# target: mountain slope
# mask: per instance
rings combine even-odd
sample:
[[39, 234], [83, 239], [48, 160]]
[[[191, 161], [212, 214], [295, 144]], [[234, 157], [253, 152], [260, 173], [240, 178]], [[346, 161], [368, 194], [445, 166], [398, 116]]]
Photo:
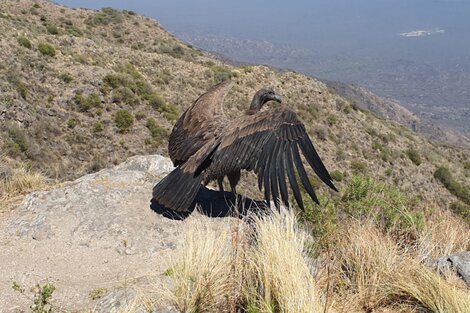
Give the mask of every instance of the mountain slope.
[[[361, 110], [317, 79], [289, 71], [278, 71], [266, 66], [235, 67], [221, 62], [209, 54], [188, 46], [167, 32], [155, 21], [127, 11], [70, 9], [45, 1], [22, 0], [15, 2], [1, 0], [0, 5], [1, 13], [0, 86], [0, 136], [4, 167], [13, 167], [26, 162], [52, 179], [70, 179], [121, 161], [134, 154], [166, 153], [166, 137], [176, 117], [202, 93], [220, 80], [231, 78], [238, 83], [226, 99], [226, 113], [232, 116], [242, 113], [257, 89], [270, 85], [286, 99], [283, 104], [298, 111], [328, 168], [344, 176], [346, 183], [353, 173], [362, 173], [399, 186], [405, 191], [420, 195], [430, 206], [445, 205], [456, 199], [432, 175], [441, 164], [450, 167], [459, 182], [469, 185], [468, 171], [464, 169], [468, 157], [465, 151], [435, 143], [416, 134], [409, 129], [392, 121], [381, 119], [365, 110]], [[411, 155], [419, 155], [421, 162], [412, 161]], [[250, 180], [244, 180], [244, 187], [252, 186]], [[250, 188], [246, 188], [248, 195], [254, 195]]]

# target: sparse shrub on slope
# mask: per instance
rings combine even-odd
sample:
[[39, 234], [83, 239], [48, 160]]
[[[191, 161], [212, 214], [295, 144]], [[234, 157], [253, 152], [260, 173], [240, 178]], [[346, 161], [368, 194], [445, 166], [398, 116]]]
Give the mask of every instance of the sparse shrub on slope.
[[434, 177], [442, 183], [449, 191], [463, 202], [470, 206], [470, 189], [467, 187], [462, 185], [454, 179], [450, 171], [447, 167], [441, 166], [434, 172]]
[[134, 122], [134, 118], [132, 114], [129, 111], [125, 110], [119, 110], [116, 114], [114, 119], [116, 126], [119, 130], [121, 133], [128, 132], [132, 126]]
[[408, 157], [415, 165], [419, 166], [422, 162], [421, 155], [420, 157], [419, 151], [413, 148], [410, 148], [405, 151], [405, 152]]
[[74, 101], [76, 108], [79, 112], [87, 112], [94, 108], [100, 107], [101, 103], [101, 100], [99, 95], [95, 93], [93, 93], [86, 96], [81, 95], [83, 94], [78, 94], [74, 96]]
[[17, 39], [17, 40], [20, 45], [29, 49], [33, 48], [32, 47], [31, 41], [26, 37], [24, 36], [19, 36]]
[[95, 26], [113, 24], [118, 24], [122, 23], [124, 19], [122, 18], [124, 17], [123, 12], [120, 11], [109, 7], [105, 8], [102, 8], [101, 11], [96, 14], [93, 14], [85, 20], [85, 24], [89, 25], [90, 26]]
[[151, 137], [146, 140], [146, 144], [150, 144], [155, 147], [159, 146], [165, 141], [168, 136], [168, 134], [167, 130], [159, 126], [156, 120], [150, 117], [147, 121], [146, 126], [150, 132], [151, 133]]
[[45, 56], [53, 57], [56, 55], [56, 51], [54, 47], [54, 46], [51, 45], [47, 43], [39, 43], [38, 48], [39, 51]]
[[424, 227], [424, 215], [420, 210], [416, 210], [417, 203], [411, 199], [404, 193], [394, 186], [388, 185], [375, 181], [374, 179], [360, 176], [353, 176], [350, 184], [344, 192], [342, 199], [347, 213], [356, 218], [364, 219], [368, 218], [374, 220], [385, 228], [394, 231], [402, 232], [414, 235]]

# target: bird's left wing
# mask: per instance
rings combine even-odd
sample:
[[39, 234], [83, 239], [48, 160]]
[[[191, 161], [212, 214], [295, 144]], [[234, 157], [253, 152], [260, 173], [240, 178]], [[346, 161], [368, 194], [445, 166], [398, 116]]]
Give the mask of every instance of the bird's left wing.
[[248, 170], [254, 170], [258, 177], [259, 190], [264, 189], [265, 199], [269, 202], [272, 197], [278, 206], [280, 198], [287, 206], [289, 200], [288, 189], [286, 180], [288, 180], [297, 203], [303, 210], [304, 207], [299, 186], [295, 172], [297, 172], [301, 182], [312, 199], [319, 203], [302, 162], [300, 151], [319, 178], [332, 189], [337, 190], [332, 181], [331, 177], [315, 149], [307, 133], [304, 125], [298, 118], [295, 112], [284, 108], [266, 111], [251, 115], [246, 115], [235, 120], [225, 128], [218, 147], [211, 157], [210, 172], [222, 176], [230, 172], [243, 169]]

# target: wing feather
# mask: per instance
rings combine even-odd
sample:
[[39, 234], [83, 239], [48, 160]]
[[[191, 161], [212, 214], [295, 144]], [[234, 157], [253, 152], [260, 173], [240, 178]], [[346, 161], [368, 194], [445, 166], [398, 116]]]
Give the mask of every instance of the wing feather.
[[307, 162], [324, 183], [333, 189], [337, 191], [328, 172], [309, 138], [304, 126], [293, 111], [285, 108], [279, 108], [273, 110], [259, 112], [253, 115], [245, 115], [229, 123], [222, 133], [219, 146], [213, 156], [212, 163], [207, 169], [210, 177], [219, 177], [233, 171], [248, 170], [254, 170], [258, 177], [258, 186], [260, 190], [264, 189], [264, 197], [269, 202], [272, 198], [278, 207], [281, 201], [287, 205], [289, 200], [289, 194], [286, 179], [286, 173], [295, 199], [299, 206], [303, 209], [304, 205], [295, 172], [297, 171], [302, 184], [312, 200], [318, 203], [318, 199], [308, 177], [300, 155], [300, 150]]

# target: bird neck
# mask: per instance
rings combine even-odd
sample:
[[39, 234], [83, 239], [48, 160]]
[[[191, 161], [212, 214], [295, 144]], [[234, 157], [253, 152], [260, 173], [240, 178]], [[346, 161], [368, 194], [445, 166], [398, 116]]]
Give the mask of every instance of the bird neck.
[[256, 94], [253, 98], [249, 108], [246, 112], [247, 115], [251, 115], [255, 114], [260, 111], [261, 108], [263, 104], [261, 101], [260, 97], [257, 95]]

